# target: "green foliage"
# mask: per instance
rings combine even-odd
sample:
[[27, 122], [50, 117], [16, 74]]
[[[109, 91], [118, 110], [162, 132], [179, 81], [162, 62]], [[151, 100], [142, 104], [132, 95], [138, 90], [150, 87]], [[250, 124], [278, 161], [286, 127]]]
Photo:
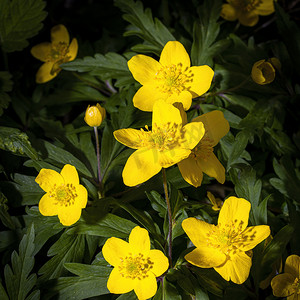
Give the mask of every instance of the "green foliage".
[[6, 93], [11, 91], [13, 86], [13, 83], [11, 79], [12, 76], [11, 75], [9, 72], [5, 72], [1, 71], [0, 74], [0, 117], [3, 113], [3, 110], [7, 108], [11, 100], [9, 95]]
[[0, 6], [0, 31], [1, 43], [0, 45], [5, 52], [19, 51], [23, 49], [29, 45], [28, 39], [34, 36], [42, 29], [43, 25], [41, 22], [46, 18], [47, 14], [44, 10], [45, 6], [45, 2], [41, 0], [2, 0]]

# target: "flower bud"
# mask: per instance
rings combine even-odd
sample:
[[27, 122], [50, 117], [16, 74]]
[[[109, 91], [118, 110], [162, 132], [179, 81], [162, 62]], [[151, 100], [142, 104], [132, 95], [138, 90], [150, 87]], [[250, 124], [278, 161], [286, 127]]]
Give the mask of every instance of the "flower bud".
[[96, 127], [100, 126], [106, 115], [106, 111], [105, 108], [101, 107], [100, 104], [96, 103], [98, 104], [95, 106], [91, 106], [89, 105], [86, 111], [84, 119], [87, 124], [92, 127]]
[[263, 85], [271, 83], [275, 78], [275, 69], [279, 70], [281, 66], [279, 61], [278, 59], [274, 57], [275, 58], [271, 58], [266, 61], [264, 59], [258, 61], [253, 65], [251, 73], [251, 76], [254, 82], [258, 84]]

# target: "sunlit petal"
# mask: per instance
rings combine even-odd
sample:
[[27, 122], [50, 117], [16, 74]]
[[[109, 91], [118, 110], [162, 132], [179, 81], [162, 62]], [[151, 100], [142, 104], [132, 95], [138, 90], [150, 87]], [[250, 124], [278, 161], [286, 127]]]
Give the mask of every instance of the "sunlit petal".
[[142, 279], [142, 280], [137, 281], [136, 286], [135, 284], [134, 290], [138, 298], [139, 299], [143, 300], [144, 299], [148, 299], [152, 297], [156, 294], [157, 288], [157, 284], [156, 279], [153, 273], [149, 273], [147, 277]]
[[55, 185], [58, 186], [65, 183], [64, 182], [63, 177], [57, 172], [53, 170], [49, 169], [41, 169], [38, 175], [35, 180], [39, 185], [45, 192], [51, 191], [54, 187]]
[[149, 255], [150, 259], [153, 263], [153, 268], [151, 269], [151, 273], [152, 271], [156, 277], [160, 276], [165, 272], [166, 272], [169, 266], [169, 262], [168, 258], [164, 255], [162, 251], [154, 249], [152, 250], [150, 250]]
[[137, 226], [133, 228], [129, 236], [129, 244], [132, 245], [132, 251], [134, 251], [134, 253], [143, 253], [145, 256], [150, 250], [150, 241], [149, 234], [147, 230], [138, 226]]
[[189, 69], [192, 71], [193, 76], [191, 86], [191, 91], [200, 96], [202, 95], [209, 90], [214, 75], [214, 71], [208, 66], [206, 65], [202, 65], [204, 66], [194, 66]]
[[60, 173], [64, 180], [65, 185], [66, 184], [70, 184], [77, 185], [79, 184], [79, 179], [77, 171], [75, 167], [71, 165], [67, 164], [66, 164], [61, 171], [61, 173]]
[[134, 289], [135, 285], [136, 285], [136, 281], [130, 278], [127, 278], [121, 275], [118, 270], [117, 268], [114, 268], [110, 274], [110, 275], [107, 282], [107, 287], [110, 292], [116, 294], [121, 294], [129, 292]]
[[57, 215], [58, 209], [57, 201], [52, 197], [51, 198], [49, 193], [47, 193], [40, 199], [39, 204], [39, 209], [40, 213], [44, 216], [52, 216]]
[[120, 129], [113, 132], [115, 139], [128, 147], [135, 149], [138, 149], [142, 147], [142, 142], [150, 138], [150, 132], [138, 130], [136, 129], [129, 128], [127, 129]]

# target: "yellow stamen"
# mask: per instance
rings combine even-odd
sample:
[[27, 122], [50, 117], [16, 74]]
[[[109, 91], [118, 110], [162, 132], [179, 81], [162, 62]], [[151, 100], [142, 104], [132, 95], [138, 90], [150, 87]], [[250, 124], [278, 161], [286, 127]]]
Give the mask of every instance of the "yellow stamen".
[[77, 196], [76, 189], [73, 185], [74, 184], [65, 184], [67, 185], [61, 184], [63, 185], [57, 186], [55, 183], [52, 189], [49, 193], [51, 193], [49, 195], [50, 197], [54, 197], [55, 201], [55, 205], [65, 206], [66, 207], [72, 205], [74, 205], [75, 200]]

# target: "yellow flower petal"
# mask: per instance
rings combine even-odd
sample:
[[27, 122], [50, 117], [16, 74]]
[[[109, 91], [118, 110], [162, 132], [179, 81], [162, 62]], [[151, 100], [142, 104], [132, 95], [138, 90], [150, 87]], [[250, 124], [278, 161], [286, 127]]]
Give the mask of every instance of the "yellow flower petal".
[[49, 56], [51, 49], [52, 48], [51, 43], [47, 42], [45, 42], [40, 44], [39, 44], [32, 47], [31, 50], [31, 54], [36, 58], [43, 62], [45, 62], [49, 59], [48, 55]]
[[128, 159], [126, 163], [122, 173], [124, 184], [128, 186], [135, 186], [142, 183], [146, 181], [155, 175], [160, 171], [162, 167], [159, 163], [159, 152], [155, 149], [139, 149], [134, 152]]
[[300, 257], [297, 255], [291, 255], [287, 257], [284, 270], [285, 273], [288, 273], [295, 277], [299, 278], [300, 274]]
[[216, 179], [219, 183], [223, 184], [225, 181], [225, 170], [224, 168], [217, 158], [214, 153], [210, 153], [210, 155], [204, 158], [200, 157], [197, 158], [197, 162], [201, 168], [203, 172], [207, 174], [207, 175]]
[[270, 227], [266, 225], [260, 225], [258, 226], [251, 226], [246, 228], [243, 233], [243, 236], [248, 236], [247, 240], [245, 242], [244, 241], [242, 246], [239, 246], [239, 249], [245, 252], [252, 249], [258, 244], [268, 237], [270, 234]]
[[173, 165], [186, 158], [190, 155], [191, 151], [187, 149], [181, 148], [173, 148], [173, 149], [160, 152], [159, 153], [159, 163], [163, 168], [167, 168]]
[[206, 246], [207, 246], [206, 239], [207, 241], [207, 236], [209, 233], [215, 226], [205, 222], [201, 220], [199, 220], [193, 217], [191, 217], [184, 220], [183, 219], [182, 226], [183, 230], [184, 230], [192, 242], [196, 247], [202, 248]]
[[35, 180], [39, 185], [45, 192], [51, 191], [53, 189], [54, 185], [59, 185], [64, 184], [64, 181], [62, 176], [57, 172], [53, 170], [49, 169], [41, 169], [38, 175]]
[[161, 68], [161, 64], [159, 62], [152, 58], [148, 56], [142, 55], [134, 55], [128, 62], [128, 67], [134, 78], [137, 81], [144, 85], [148, 83], [153, 83], [155, 75], [156, 75], [157, 71]]
[[37, 72], [36, 77], [36, 83], [44, 83], [49, 81], [53, 79], [53, 78], [57, 76], [60, 71], [59, 69], [57, 73], [51, 74], [51, 73], [53, 66], [53, 62], [47, 62], [43, 64], [42, 65]]
[[77, 196], [75, 202], [76, 207], [81, 208], [85, 208], [87, 203], [88, 198], [88, 194], [86, 189], [82, 184], [81, 186], [80, 184], [76, 186], [76, 190]]
[[294, 294], [294, 289], [292, 285], [294, 283], [295, 277], [292, 275], [288, 273], [282, 273], [284, 274], [280, 274], [274, 277], [271, 282], [271, 286], [273, 290], [273, 295], [277, 297], [286, 297]]
[[66, 164], [61, 171], [61, 173], [60, 173], [64, 180], [65, 185], [66, 184], [70, 184], [77, 185], [79, 184], [79, 179], [77, 171], [75, 167], [69, 164]]
[[118, 266], [121, 262], [121, 258], [123, 258], [127, 256], [131, 249], [129, 243], [128, 243], [121, 239], [113, 237], [110, 237], [105, 243], [102, 249], [102, 253], [104, 258], [110, 265], [114, 266]]
[[226, 257], [225, 254], [217, 249], [213, 248], [205, 247], [197, 248], [191, 252], [186, 255], [185, 254], [185, 259], [192, 264], [199, 267], [204, 268], [209, 268], [218, 266], [222, 264], [226, 261]]
[[204, 125], [206, 133], [209, 138], [209, 139], [213, 141], [212, 146], [213, 148], [219, 142], [221, 138], [227, 134], [230, 128], [228, 121], [224, 118], [224, 116], [223, 112], [216, 110], [209, 112], [197, 117], [192, 120], [192, 122], [202, 122]]
[[184, 108], [184, 110], [188, 110], [191, 106], [192, 102], [192, 95], [189, 91], [185, 91], [185, 90], [179, 93], [180, 94], [174, 93], [168, 97], [165, 101], [168, 103], [172, 104], [178, 102], [182, 103]]
[[73, 38], [71, 42], [71, 43], [68, 48], [68, 52], [67, 57], [68, 55], [68, 61], [71, 61], [75, 59], [77, 55], [78, 49], [78, 42], [76, 38]]
[[223, 4], [222, 7], [221, 14], [220, 14], [223, 19], [230, 21], [235, 21], [237, 19], [238, 15], [236, 10], [232, 5], [228, 4]]
[[257, 14], [253, 11], [249, 11], [251, 12], [240, 12], [239, 16], [239, 20], [242, 25], [251, 27], [256, 25], [258, 22], [259, 18]]
[[163, 101], [155, 101], [153, 108], [152, 125], [153, 127], [155, 123], [158, 127], [163, 127], [168, 124], [182, 124], [182, 120], [181, 115], [179, 110], [172, 105]]
[[264, 16], [269, 15], [275, 11], [274, 5], [274, 1], [272, 0], [265, 0], [261, 2], [260, 3], [255, 9], [255, 13], [259, 14]]
[[134, 253], [142, 253], [146, 256], [147, 254], [150, 250], [150, 241], [149, 234], [147, 230], [138, 226], [137, 226], [133, 228], [129, 236], [129, 243], [132, 249], [131, 251]]
[[58, 217], [60, 221], [64, 226], [68, 226], [72, 225], [77, 222], [80, 218], [81, 214], [81, 209], [75, 206], [75, 205], [71, 205], [67, 207], [63, 206], [59, 206], [58, 209]]
[[52, 44], [66, 43], [68, 46], [70, 41], [69, 34], [65, 26], [61, 24], [54, 26], [51, 30], [51, 40]]
[[198, 96], [202, 95], [209, 90], [214, 75], [214, 71], [208, 66], [206, 65], [202, 65], [204, 66], [194, 66], [190, 68], [190, 69], [194, 75], [192, 79], [191, 90], [193, 92]]
[[218, 221], [218, 225], [221, 226], [225, 226], [228, 222], [232, 220], [233, 221], [238, 220], [234, 223], [240, 224], [241, 223], [242, 224], [241, 229], [242, 231], [246, 229], [248, 222], [249, 214], [251, 206], [250, 202], [242, 198], [239, 198], [232, 196], [225, 200], [219, 215]]
[[110, 292], [116, 294], [121, 294], [129, 292], [134, 289], [134, 288], [136, 284], [136, 280], [130, 279], [132, 278], [127, 278], [121, 275], [118, 270], [117, 268], [114, 268], [110, 274], [110, 275], [107, 282], [107, 287]]
[[149, 273], [147, 277], [140, 280], [136, 281], [136, 285], [134, 288], [134, 290], [139, 300], [144, 300], [148, 299], [152, 297], [156, 294], [157, 288], [157, 284], [156, 279], [153, 273]]
[[40, 213], [44, 216], [52, 216], [57, 215], [58, 211], [58, 208], [57, 203], [53, 197], [50, 197], [49, 193], [47, 193], [40, 199], [39, 204], [39, 209]]
[[142, 86], [135, 94], [133, 98], [133, 105], [137, 108], [143, 111], [153, 111], [153, 106], [156, 101], [160, 99], [164, 99], [167, 97], [161, 93], [156, 87], [155, 85], [151, 84], [147, 84], [143, 86]]
[[223, 265], [218, 267], [214, 267], [214, 268], [224, 279], [228, 281], [230, 280], [237, 284], [241, 284], [246, 281], [249, 275], [250, 270], [252, 263], [251, 258], [243, 252], [238, 253], [238, 254], [231, 256], [228, 259]]
[[126, 128], [128, 129], [120, 129], [113, 132], [114, 136], [116, 140], [130, 148], [137, 149], [141, 148], [141, 142], [146, 139], [150, 138], [150, 136], [151, 132], [143, 131], [130, 128]]
[[192, 149], [196, 147], [204, 135], [205, 133], [205, 129], [203, 123], [199, 122], [191, 122], [193, 123], [189, 123], [184, 126], [184, 142], [182, 143], [186, 149]]
[[179, 169], [184, 180], [195, 187], [197, 187], [201, 185], [203, 177], [202, 169], [201, 168], [197, 163], [197, 161], [193, 158], [189, 157], [179, 162], [178, 165]]
[[190, 67], [190, 60], [189, 56], [184, 47], [180, 42], [176, 41], [169, 41], [164, 47], [161, 54], [159, 62], [164, 66], [169, 66], [173, 65], [182, 64], [182, 68], [185, 69], [186, 67]]
[[154, 263], [153, 265], [153, 269], [152, 267], [151, 272], [153, 272], [156, 277], [160, 276], [165, 272], [166, 272], [169, 266], [169, 261], [167, 257], [165, 256], [163, 252], [159, 250], [153, 249], [154, 250], [150, 250], [149, 254], [150, 260]]
[[266, 62], [264, 59], [258, 61], [253, 65], [251, 73], [251, 76], [254, 82], [255, 82], [262, 85], [271, 83], [275, 78], [275, 70], [273, 66], [270, 62]]

